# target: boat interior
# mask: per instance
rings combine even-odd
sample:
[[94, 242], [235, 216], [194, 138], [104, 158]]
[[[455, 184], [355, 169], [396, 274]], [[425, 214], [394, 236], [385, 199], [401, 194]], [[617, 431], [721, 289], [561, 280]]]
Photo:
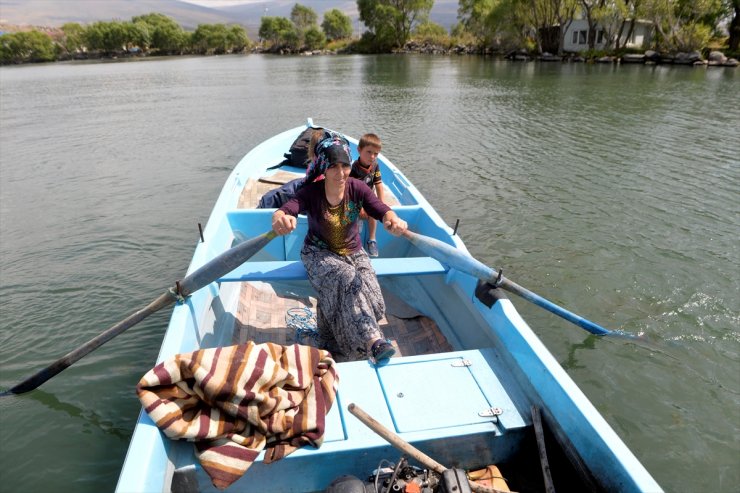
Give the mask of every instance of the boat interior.
[[[322, 492], [341, 470], [365, 480], [384, 461], [397, 462], [402, 454], [349, 413], [346, 407], [354, 402], [380, 422], [392, 423], [396, 433], [447, 467], [457, 467], [469, 470], [496, 464], [505, 480], [507, 490], [523, 492], [545, 491], [545, 479], [538, 442], [546, 444], [547, 471], [560, 491], [599, 491], [583, 471], [578, 471], [545, 423], [542, 433], [535, 433], [530, 406], [507, 367], [505, 352], [496, 350], [497, 341], [480, 318], [461, 297], [470, 297], [449, 282], [447, 267], [417, 251], [409, 243], [386, 234], [379, 228], [380, 257], [372, 260], [386, 301], [386, 314], [379, 325], [398, 351], [389, 363], [379, 368], [368, 361], [337, 361], [340, 382], [337, 400], [328, 415], [324, 442], [320, 448], [305, 447], [277, 462], [267, 465], [258, 460], [233, 487], [239, 491], [251, 491], [250, 484], [272, 484], [275, 491], [299, 491], [295, 486]], [[211, 314], [214, 330], [201, 337], [200, 346], [271, 342], [287, 346], [294, 343], [313, 344], [310, 328], [316, 308], [315, 294], [309, 284], [298, 255], [307, 225], [303, 217], [293, 235], [277, 238], [242, 266], [220, 280], [219, 295], [213, 298]], [[251, 237], [269, 229], [272, 210], [255, 208], [262, 194], [300, 175], [293, 170], [279, 169], [259, 179], [247, 179], [236, 210], [226, 213], [235, 238]], [[201, 468], [193, 468], [192, 446], [172, 459], [171, 481], [172, 491], [216, 491]], [[415, 230], [434, 227], [418, 206], [402, 206], [391, 189], [385, 199]], [[319, 454], [319, 464], [331, 464], [324, 472], [315, 470]]]

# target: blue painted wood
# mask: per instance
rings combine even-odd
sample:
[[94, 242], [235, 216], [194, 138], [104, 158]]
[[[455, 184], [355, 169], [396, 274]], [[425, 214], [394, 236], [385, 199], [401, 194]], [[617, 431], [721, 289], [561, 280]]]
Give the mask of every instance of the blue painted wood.
[[[246, 262], [226, 275], [218, 279], [219, 282], [268, 281], [289, 280], [305, 280], [307, 275], [304, 267], [301, 261], [264, 261], [262, 262]], [[448, 269], [438, 261], [430, 257], [417, 257], [415, 258], [372, 258], [371, 262], [378, 276], [401, 275], [399, 276], [416, 275], [444, 274]]]
[[[400, 433], [420, 432], [426, 430], [436, 430], [440, 434], [442, 429], [457, 428], [461, 429], [476, 424], [489, 424], [497, 437], [509, 430], [526, 427], [525, 421], [494, 372], [485, 355], [491, 353], [490, 349], [423, 355], [412, 358], [395, 358], [377, 370], [392, 416], [396, 431]], [[502, 409], [502, 414], [496, 418], [478, 414], [492, 408]]]

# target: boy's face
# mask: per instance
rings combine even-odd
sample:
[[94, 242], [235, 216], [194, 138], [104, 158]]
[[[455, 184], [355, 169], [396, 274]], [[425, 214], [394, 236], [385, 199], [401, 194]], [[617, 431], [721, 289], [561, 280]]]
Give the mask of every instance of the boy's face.
[[376, 146], [372, 145], [368, 145], [360, 149], [359, 159], [362, 165], [367, 168], [376, 164], [377, 158], [380, 152], [380, 148]]

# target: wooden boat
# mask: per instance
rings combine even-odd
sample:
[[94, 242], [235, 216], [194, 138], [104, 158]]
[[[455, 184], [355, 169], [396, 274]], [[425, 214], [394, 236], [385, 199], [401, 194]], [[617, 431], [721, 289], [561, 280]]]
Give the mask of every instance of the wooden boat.
[[[392, 237], [379, 227], [378, 237], [381, 256], [372, 260], [383, 290], [388, 312], [380, 325], [399, 351], [385, 366], [375, 366], [369, 361], [339, 362], [336, 367], [341, 379], [336, 400], [326, 418], [324, 441], [319, 448], [307, 446], [276, 462], [265, 464], [262, 455], [227, 492], [322, 492], [339, 476], [352, 475], [365, 481], [387, 461], [398, 464], [401, 453], [347, 411], [350, 403], [360, 407], [396, 435], [447, 467], [471, 470], [496, 464], [513, 491], [545, 491], [548, 484], [561, 491], [658, 492], [661, 488], [556, 361], [517, 312], [511, 301], [496, 290], [480, 289], [478, 279], [425, 254], [403, 237]], [[175, 307], [157, 361], [207, 347], [229, 346], [249, 340], [289, 345], [296, 342], [296, 332], [286, 321], [286, 312], [293, 308], [315, 308], [315, 299], [298, 256], [307, 226], [302, 216], [295, 233], [274, 239], [249, 260]], [[288, 148], [307, 126], [301, 126], [277, 135], [254, 148], [235, 167], [219, 196], [193, 257], [190, 273], [231, 247], [240, 237], [253, 237], [270, 230], [272, 209], [255, 209], [261, 194], [305, 172], [301, 169], [280, 165]], [[195, 457], [192, 443], [167, 439], [143, 410], [134, 431], [117, 487], [117, 492], [217, 491]], [[388, 201], [414, 232], [439, 240], [467, 254], [466, 246], [397, 167], [382, 155], [379, 159]], [[353, 155], [357, 156], [356, 141], [350, 138]]]

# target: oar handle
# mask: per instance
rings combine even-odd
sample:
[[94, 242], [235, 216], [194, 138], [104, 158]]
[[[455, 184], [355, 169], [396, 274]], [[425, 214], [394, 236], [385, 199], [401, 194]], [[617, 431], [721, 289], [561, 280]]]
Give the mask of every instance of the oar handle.
[[613, 332], [602, 327], [567, 310], [515, 283], [466, 253], [455, 248], [439, 240], [407, 230], [403, 234], [409, 241], [426, 254], [451, 267], [515, 294], [547, 310], [596, 335], [604, 335], [613, 334]]
[[180, 289], [180, 295], [187, 296], [204, 287], [234, 270], [269, 243], [273, 239], [277, 236], [274, 231], [270, 230], [269, 231], [248, 240], [242, 242], [216, 257], [189, 275], [179, 283]]

